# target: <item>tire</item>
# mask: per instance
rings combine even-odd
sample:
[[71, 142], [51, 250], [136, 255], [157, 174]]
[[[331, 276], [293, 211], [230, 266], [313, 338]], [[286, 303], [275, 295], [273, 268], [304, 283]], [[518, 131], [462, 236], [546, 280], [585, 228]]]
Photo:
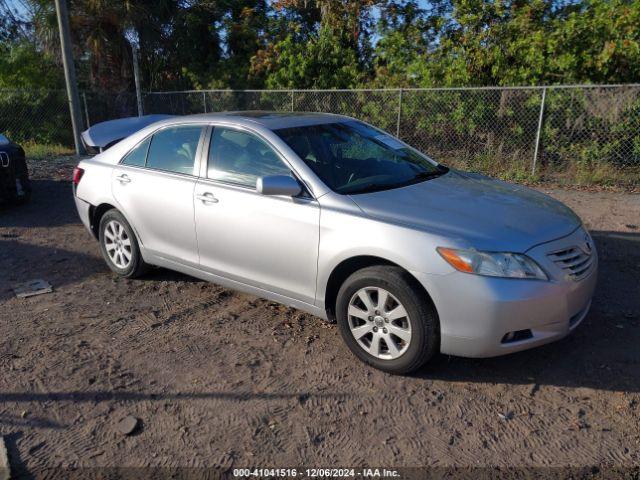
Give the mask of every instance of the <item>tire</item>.
[[22, 194], [17, 196], [16, 203], [18, 205], [22, 205], [26, 204], [30, 201], [32, 189], [31, 188], [31, 184], [30, 180], [28, 176], [23, 176], [16, 179], [19, 183], [22, 190]]
[[101, 219], [99, 225], [99, 238], [100, 248], [104, 259], [110, 269], [121, 277], [130, 278], [136, 278], [142, 275], [148, 271], [149, 267], [144, 261], [141, 255], [137, 239], [133, 230], [122, 214], [115, 209], [111, 209], [104, 214]]
[[23, 151], [19, 147], [15, 147], [6, 152], [2, 153], [9, 156], [9, 163], [0, 168], [0, 202], [5, 202], [10, 205], [22, 205], [28, 203], [31, 197], [31, 183], [29, 179], [27, 166]]
[[16, 204], [21, 205], [28, 203], [31, 198], [32, 189], [27, 167], [26, 160], [23, 156], [16, 163]]
[[[361, 360], [383, 371], [394, 374], [407, 374], [420, 368], [439, 351], [439, 322], [436, 311], [431, 301], [410, 274], [398, 267], [388, 266], [372, 266], [357, 271], [346, 279], [338, 292], [336, 304], [336, 319], [342, 336], [349, 349]], [[367, 296], [371, 303], [369, 309], [363, 300]], [[381, 307], [380, 302], [384, 300], [385, 291], [387, 300]], [[403, 311], [396, 307], [404, 307]], [[372, 310], [374, 315], [368, 315]]]

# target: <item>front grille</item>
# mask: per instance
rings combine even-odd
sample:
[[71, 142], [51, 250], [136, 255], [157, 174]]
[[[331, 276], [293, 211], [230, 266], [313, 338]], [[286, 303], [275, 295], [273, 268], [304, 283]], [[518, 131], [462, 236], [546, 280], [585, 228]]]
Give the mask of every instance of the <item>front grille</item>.
[[588, 275], [593, 264], [594, 259], [592, 247], [591, 246], [584, 248], [574, 246], [551, 252], [547, 255], [553, 262], [570, 276], [573, 280], [579, 280]]

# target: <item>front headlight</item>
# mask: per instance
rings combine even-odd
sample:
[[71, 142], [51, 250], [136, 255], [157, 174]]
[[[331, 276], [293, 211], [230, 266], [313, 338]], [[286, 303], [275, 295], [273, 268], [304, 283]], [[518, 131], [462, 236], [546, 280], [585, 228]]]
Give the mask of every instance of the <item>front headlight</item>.
[[498, 277], [532, 279], [548, 280], [547, 276], [538, 265], [535, 261], [523, 254], [495, 252], [484, 252], [471, 249], [471, 250], [454, 249], [442, 247], [438, 247], [437, 251], [448, 263], [458, 270], [467, 273]]

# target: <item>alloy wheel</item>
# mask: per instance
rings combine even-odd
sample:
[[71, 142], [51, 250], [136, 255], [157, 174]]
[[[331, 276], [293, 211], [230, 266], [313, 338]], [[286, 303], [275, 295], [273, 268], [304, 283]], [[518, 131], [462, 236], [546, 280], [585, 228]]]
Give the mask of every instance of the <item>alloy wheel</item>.
[[131, 241], [125, 229], [121, 223], [115, 220], [111, 220], [107, 224], [104, 231], [104, 243], [106, 251], [110, 259], [115, 266], [121, 269], [125, 269], [131, 264], [132, 258], [132, 252]]
[[377, 287], [366, 287], [359, 290], [351, 297], [348, 308], [348, 322], [350, 330], [360, 347], [374, 357], [385, 360], [395, 359], [403, 355], [411, 343], [411, 324], [407, 311], [397, 298], [385, 289]]

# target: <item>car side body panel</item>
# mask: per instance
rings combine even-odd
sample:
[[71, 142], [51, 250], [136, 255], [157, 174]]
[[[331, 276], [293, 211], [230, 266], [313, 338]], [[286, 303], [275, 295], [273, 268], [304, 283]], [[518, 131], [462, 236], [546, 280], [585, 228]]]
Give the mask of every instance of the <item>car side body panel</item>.
[[194, 220], [193, 194], [197, 179], [192, 176], [156, 171], [123, 165], [119, 165], [112, 170], [111, 180], [113, 196], [122, 210], [126, 212], [129, 223], [136, 226], [138, 238], [148, 252], [194, 265], [198, 265], [198, 256]]
[[[315, 294], [320, 211], [317, 200], [310, 198], [296, 198], [280, 196], [265, 196], [249, 189], [222, 184], [201, 178], [196, 185], [195, 215], [198, 247], [201, 269], [217, 275], [223, 275], [235, 280], [312, 304], [315, 300]], [[209, 195], [212, 200], [199, 200]]]

